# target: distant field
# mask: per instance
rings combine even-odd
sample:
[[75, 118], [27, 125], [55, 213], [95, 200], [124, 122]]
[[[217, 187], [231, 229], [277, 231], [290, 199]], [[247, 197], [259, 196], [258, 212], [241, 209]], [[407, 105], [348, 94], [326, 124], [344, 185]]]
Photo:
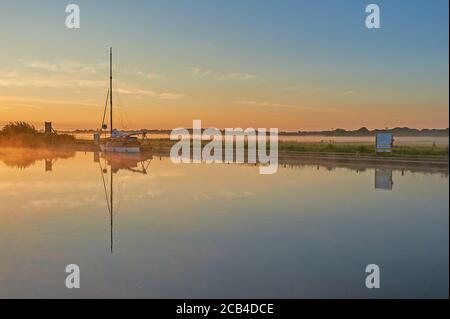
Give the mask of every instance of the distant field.
[[[93, 140], [93, 134], [91, 133], [66, 133], [72, 135], [76, 138], [80, 140]], [[169, 139], [169, 135], [167, 134], [149, 134], [148, 136], [147, 134], [147, 139]]]

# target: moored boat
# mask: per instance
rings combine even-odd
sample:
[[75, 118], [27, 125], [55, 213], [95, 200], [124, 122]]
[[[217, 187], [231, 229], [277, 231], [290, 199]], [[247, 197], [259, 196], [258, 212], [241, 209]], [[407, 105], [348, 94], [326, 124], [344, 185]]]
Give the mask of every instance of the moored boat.
[[140, 151], [141, 144], [136, 137], [120, 137], [116, 138], [110, 138], [100, 145], [100, 149], [102, 152], [115, 153], [139, 153]]
[[[141, 144], [138, 140], [134, 135], [142, 135], [145, 137], [148, 131], [120, 132], [113, 128], [113, 77], [112, 54], [112, 48], [110, 48], [110, 84], [105, 106], [102, 125], [101, 126], [100, 133], [96, 133], [94, 136], [94, 140], [96, 140], [99, 144], [101, 151], [107, 153], [139, 153], [141, 149]], [[100, 140], [100, 134], [102, 131], [107, 129], [107, 125], [105, 123], [105, 118], [108, 102], [109, 99], [110, 113], [110, 136], [104, 139]]]

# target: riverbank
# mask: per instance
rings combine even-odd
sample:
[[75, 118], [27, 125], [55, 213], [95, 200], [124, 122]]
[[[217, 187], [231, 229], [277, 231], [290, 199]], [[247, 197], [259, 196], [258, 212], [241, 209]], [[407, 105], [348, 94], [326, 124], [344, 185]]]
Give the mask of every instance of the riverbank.
[[[340, 154], [353, 157], [370, 156], [378, 158], [405, 158], [417, 157], [433, 159], [434, 158], [448, 158], [449, 153], [449, 149], [448, 145], [439, 145], [425, 146], [421, 145], [413, 146], [400, 145], [395, 147], [392, 153], [386, 153], [376, 154], [374, 145], [361, 144], [355, 143], [334, 143], [312, 142], [307, 143], [291, 141], [281, 141], [277, 144], [279, 153], [296, 154], [311, 154], [338, 155]], [[38, 139], [26, 140], [20, 138], [16, 138], [6, 140], [0, 138], [0, 147], [22, 147], [39, 148], [44, 147], [61, 148], [84, 151], [95, 151], [98, 147], [93, 141], [70, 138], [56, 135], [52, 137], [42, 137]], [[166, 139], [147, 139], [142, 142], [142, 151], [147, 152], [154, 150], [169, 150], [178, 141], [173, 141]], [[202, 146], [206, 145], [208, 141], [203, 141]], [[243, 147], [247, 148], [247, 142]]]
[[[371, 165], [380, 167], [405, 168], [411, 167], [427, 169], [436, 169], [448, 171], [449, 162], [448, 153], [448, 146], [399, 146], [394, 148], [394, 152], [390, 154], [388, 153], [376, 154], [373, 146], [369, 145], [348, 144], [342, 143], [331, 144], [317, 143], [283, 142], [279, 142], [279, 163], [282, 165], [296, 163], [313, 164], [317, 163], [330, 164], [359, 164], [364, 166]], [[28, 147], [34, 150], [33, 153], [44, 151], [52, 150], [56, 152], [62, 151], [73, 152], [94, 152], [98, 151], [98, 146], [92, 141], [75, 139], [61, 143], [55, 143], [53, 138], [53, 142], [46, 145], [40, 145], [37, 147]], [[171, 147], [177, 142], [164, 139], [143, 140], [141, 150], [143, 155], [164, 156], [169, 156]], [[3, 153], [7, 152], [7, 148], [12, 146], [3, 145], [0, 141], [0, 149]]]
[[[375, 155], [378, 157], [392, 157], [431, 156], [448, 157], [449, 151], [448, 145], [440, 145], [424, 146], [422, 145], [412, 146], [403, 145], [395, 147], [393, 153], [376, 154], [374, 145], [351, 143], [335, 143], [313, 142], [303, 143], [305, 142], [287, 141], [279, 141], [278, 146], [279, 153], [297, 153], [301, 154], [306, 153], [340, 154], [355, 155]], [[160, 149], [170, 148], [177, 142], [166, 139], [154, 139], [152, 140], [147, 140], [143, 142], [143, 148], [162, 148]], [[208, 144], [204, 140], [203, 145]]]
[[[278, 159], [279, 167], [288, 168], [302, 166], [322, 166], [329, 170], [336, 168], [345, 168], [353, 170], [362, 171], [369, 169], [382, 169], [407, 171], [416, 172], [439, 173], [447, 175], [449, 167], [448, 162], [448, 157], [422, 157], [418, 156], [412, 157], [393, 157], [369, 155], [336, 153], [292, 152], [280, 152]], [[75, 157], [77, 153], [93, 154], [92, 158], [99, 158], [99, 153], [97, 148], [93, 148], [90, 144], [83, 147], [66, 147], [28, 148], [10, 148], [0, 147], [0, 163], [4, 163], [9, 167], [26, 168], [33, 165], [38, 161], [46, 160], [52, 162], [59, 159], [66, 159]], [[126, 162], [130, 160], [146, 160], [167, 158], [171, 155], [169, 149], [160, 149], [156, 148], [152, 150], [145, 149], [139, 154], [116, 154], [106, 157], [119, 159], [123, 158]], [[242, 165], [247, 165], [254, 166], [255, 164], [243, 164]]]

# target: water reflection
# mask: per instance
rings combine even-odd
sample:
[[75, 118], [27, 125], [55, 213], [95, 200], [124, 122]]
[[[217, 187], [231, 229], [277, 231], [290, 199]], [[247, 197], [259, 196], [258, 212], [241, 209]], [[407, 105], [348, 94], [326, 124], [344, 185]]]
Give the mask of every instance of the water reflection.
[[[110, 250], [113, 254], [114, 232], [114, 174], [117, 174], [121, 170], [126, 170], [135, 173], [146, 175], [150, 164], [153, 158], [152, 154], [115, 154], [94, 152], [94, 162], [99, 163], [100, 172], [105, 193], [106, 203], [110, 219]], [[105, 177], [108, 173], [107, 165], [109, 168], [109, 184]], [[103, 164], [101, 163], [103, 158]]]
[[[104, 164], [110, 166], [112, 173], [117, 173], [121, 170], [126, 170], [130, 171], [134, 173], [142, 174], [146, 175], [149, 166], [153, 158], [153, 153], [129, 154], [121, 154], [101, 153], [101, 157], [107, 162]], [[94, 161], [99, 156], [94, 154]]]
[[[439, 174], [444, 177], [448, 177], [448, 161], [434, 163], [430, 166], [426, 164], [420, 163], [397, 162], [387, 163], [360, 160], [359, 158], [348, 158], [344, 157], [328, 158], [325, 156], [286, 156], [280, 155], [279, 162], [279, 169], [296, 169], [314, 166], [317, 170], [324, 169], [330, 171], [340, 168], [344, 168], [355, 173], [360, 173], [369, 170], [374, 170], [376, 185], [384, 184], [389, 187], [389, 175], [392, 176], [392, 171], [401, 171], [401, 176], [404, 176], [405, 172], [419, 172], [427, 174]], [[73, 158], [78, 154], [75, 150], [53, 149], [0, 149], [0, 161], [10, 167], [24, 170], [32, 167], [38, 162], [43, 161], [45, 171], [52, 172], [57, 161]], [[94, 163], [99, 163], [101, 159], [105, 162], [103, 166], [109, 166], [114, 174], [124, 170], [140, 174], [146, 174], [153, 159], [156, 158], [160, 160], [169, 158], [168, 152], [160, 151], [153, 153], [129, 154], [104, 154], [100, 152], [92, 152]], [[257, 166], [260, 164], [245, 164], [228, 164], [231, 165], [240, 165]]]
[[[288, 170], [297, 170], [314, 168], [318, 172], [322, 170], [330, 172], [340, 169], [344, 169], [355, 174], [362, 174], [373, 171], [374, 181], [374, 189], [392, 191], [394, 190], [394, 175], [398, 178], [419, 172], [423, 174], [438, 174], [445, 178], [448, 178], [448, 168], [442, 167], [435, 167], [429, 168], [421, 166], [416, 167], [396, 165], [394, 169], [387, 165], [357, 161], [331, 159], [326, 157], [320, 158], [284, 156], [280, 156], [279, 167], [280, 172]], [[156, 160], [161, 161], [169, 161], [167, 153], [160, 151], [154, 153], [128, 154], [108, 154], [99, 152], [83, 153], [88, 156], [92, 153], [93, 162], [99, 166], [99, 181], [103, 186], [105, 204], [109, 218], [110, 252], [114, 252], [114, 217], [117, 212], [115, 198], [119, 194], [115, 193], [115, 176], [122, 172], [130, 172], [134, 174], [149, 175], [152, 161]], [[64, 170], [64, 165], [54, 167], [58, 161], [74, 158], [78, 155], [74, 150], [51, 150], [47, 149], [41, 150], [17, 149], [8, 151], [0, 150], [0, 161], [4, 163], [9, 167], [24, 170], [35, 166], [42, 160], [45, 172], [53, 172], [54, 168]], [[254, 167], [259, 164], [232, 164], [225, 167], [242, 166]], [[394, 172], [401, 172], [395, 175]]]
[[392, 169], [375, 169], [375, 188], [378, 189], [388, 190], [392, 190], [393, 186], [393, 178]]
[[[254, 165], [211, 165], [195, 164], [175, 165], [162, 153], [157, 152], [139, 157], [80, 152], [58, 155], [43, 152], [7, 154], [0, 148], [0, 297], [61, 297], [226, 298], [246, 298], [439, 297], [448, 297], [448, 169], [432, 168], [343, 161], [329, 159], [280, 157], [280, 167], [276, 175], [262, 176]], [[367, 291], [364, 286], [364, 265], [377, 262], [385, 271], [384, 287], [378, 291]], [[63, 278], [65, 266], [71, 263], [79, 264], [83, 272], [82, 289], [76, 292], [65, 289]], [[51, 161], [52, 171], [45, 172]]]
[[67, 159], [72, 158], [76, 156], [76, 151], [72, 150], [62, 149], [42, 149], [0, 148], [0, 162], [3, 162], [6, 166], [23, 170], [34, 166], [37, 162], [44, 161], [45, 165], [45, 171], [51, 172], [53, 168], [53, 164], [60, 159]]

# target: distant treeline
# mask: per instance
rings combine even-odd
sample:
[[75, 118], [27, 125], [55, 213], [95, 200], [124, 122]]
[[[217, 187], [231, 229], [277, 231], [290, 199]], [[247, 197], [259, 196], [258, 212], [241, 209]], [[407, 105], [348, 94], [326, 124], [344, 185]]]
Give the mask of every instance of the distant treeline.
[[420, 136], [429, 137], [449, 137], [449, 128], [443, 129], [417, 129], [405, 127], [400, 127], [389, 129], [380, 129], [370, 130], [365, 127], [363, 127], [357, 130], [353, 130], [337, 129], [330, 131], [309, 131], [287, 132], [283, 132], [279, 135], [300, 136], [318, 136], [316, 135], [325, 136], [373, 136], [377, 133], [382, 132], [386, 132], [393, 133], [394, 136], [401, 136], [416, 137]]
[[[357, 130], [352, 130], [338, 129], [326, 131], [300, 131], [280, 132], [279, 135], [286, 136], [375, 136], [376, 133], [381, 132], [389, 132], [394, 134], [394, 136], [423, 137], [449, 137], [449, 128], [443, 129], [417, 129], [405, 127], [400, 127], [389, 129], [378, 129], [370, 130], [365, 127], [363, 127]], [[151, 130], [146, 130], [151, 134], [166, 134], [170, 136], [171, 130], [161, 129], [153, 129]], [[92, 133], [96, 131], [87, 129], [82, 130], [78, 129], [71, 132], [72, 133]], [[192, 128], [187, 130], [192, 134]]]

